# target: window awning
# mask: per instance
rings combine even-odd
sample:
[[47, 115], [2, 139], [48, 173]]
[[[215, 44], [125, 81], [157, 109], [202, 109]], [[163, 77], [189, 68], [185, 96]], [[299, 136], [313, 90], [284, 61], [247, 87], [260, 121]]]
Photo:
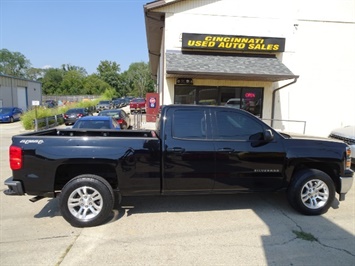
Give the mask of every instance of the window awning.
[[295, 75], [280, 61], [275, 57], [266, 57], [244, 56], [194, 54], [184, 54], [176, 51], [166, 52], [166, 69], [167, 77], [178, 77], [195, 78], [216, 79], [239, 80], [264, 81], [275, 82], [285, 80], [298, 78], [299, 76]]

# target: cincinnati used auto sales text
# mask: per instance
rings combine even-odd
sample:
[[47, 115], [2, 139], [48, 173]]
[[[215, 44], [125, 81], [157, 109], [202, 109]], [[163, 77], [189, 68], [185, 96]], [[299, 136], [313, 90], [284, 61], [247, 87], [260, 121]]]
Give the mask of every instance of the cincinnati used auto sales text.
[[187, 46], [190, 47], [212, 48], [225, 49], [229, 49], [252, 50], [278, 51], [280, 47], [279, 44], [265, 44], [265, 40], [261, 38], [254, 38], [224, 37], [220, 37], [206, 36], [204, 40], [188, 40]]

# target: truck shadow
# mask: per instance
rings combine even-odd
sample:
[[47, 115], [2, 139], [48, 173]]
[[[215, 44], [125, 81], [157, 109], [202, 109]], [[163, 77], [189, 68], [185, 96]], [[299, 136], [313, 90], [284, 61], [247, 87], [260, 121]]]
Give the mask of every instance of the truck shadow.
[[[341, 210], [337, 210], [340, 201], [335, 200], [328, 213], [322, 216], [306, 216], [298, 213], [289, 206], [285, 193], [277, 193], [240, 194], [230, 195], [219, 195], [148, 197], [127, 197], [123, 199], [117, 220], [144, 213], [168, 213], [193, 212], [198, 216], [197, 212], [211, 212], [211, 215], [219, 215], [219, 211], [232, 211], [225, 217], [236, 221], [236, 225], [240, 223], [241, 229], [246, 227], [250, 233], [238, 233], [238, 228], [232, 233], [245, 238], [242, 242], [247, 243], [255, 237], [260, 238], [265, 256], [268, 265], [317, 265], [324, 263], [328, 265], [354, 265], [355, 255], [354, 235], [336, 224], [336, 218]], [[260, 226], [266, 226], [268, 233], [264, 235], [258, 232]], [[223, 225], [214, 233], [224, 234]], [[253, 219], [257, 220], [255, 229], [253, 231]], [[353, 217], [354, 213], [344, 214]], [[231, 220], [225, 222], [231, 225]], [[353, 197], [349, 198], [350, 202]], [[201, 230], [203, 231], [203, 224]]]
[[[218, 211], [232, 211], [225, 216], [231, 220], [235, 219], [235, 224], [245, 229], [246, 224], [251, 224], [246, 228], [250, 233], [240, 233], [240, 237], [244, 237], [243, 242], [254, 241], [260, 242], [268, 265], [316, 265], [321, 263], [320, 258], [327, 265], [354, 265], [355, 254], [354, 235], [338, 225], [336, 219], [342, 209], [337, 210], [339, 203], [336, 199], [327, 214], [322, 216], [307, 216], [299, 214], [290, 207], [283, 192], [277, 193], [265, 193], [218, 195], [174, 196], [146, 196], [124, 197], [120, 207], [116, 206], [112, 215], [106, 225], [111, 225], [115, 223], [119, 226], [119, 221], [140, 214], [169, 213], [183, 213], [190, 212], [197, 216], [199, 212], [211, 212], [213, 221], [213, 215], [220, 215]], [[49, 200], [43, 208], [35, 217], [40, 218], [59, 216], [60, 214], [58, 198]], [[263, 234], [258, 231], [260, 226], [267, 227], [268, 234]], [[213, 233], [224, 234], [224, 226], [222, 225]], [[339, 215], [346, 216], [353, 217], [353, 213]], [[257, 228], [252, 229], [255, 219]], [[348, 201], [353, 199], [353, 195], [349, 195]], [[237, 227], [234, 232], [239, 236]], [[355, 222], [349, 218], [349, 223]], [[202, 223], [200, 230], [204, 230]], [[236, 245], [242, 240], [238, 239]], [[179, 223], [178, 219], [174, 222]]]
[[61, 214], [59, 206], [59, 200], [58, 198], [55, 198], [51, 199], [47, 199], [47, 203], [40, 211], [40, 212], [33, 216], [36, 218], [44, 218], [48, 217], [52, 218], [56, 216], [61, 216]]

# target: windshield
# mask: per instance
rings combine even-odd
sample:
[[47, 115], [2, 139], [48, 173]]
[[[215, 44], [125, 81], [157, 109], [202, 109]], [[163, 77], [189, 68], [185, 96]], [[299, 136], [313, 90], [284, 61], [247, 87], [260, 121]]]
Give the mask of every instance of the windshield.
[[72, 127], [74, 128], [78, 128], [95, 129], [110, 129], [110, 122], [107, 120], [94, 120], [92, 121], [79, 121]]
[[121, 114], [120, 113], [119, 111], [102, 111], [97, 115], [100, 116], [108, 116], [117, 117]]
[[143, 102], [146, 100], [139, 98], [138, 99], [134, 99], [130, 102]]
[[11, 112], [12, 108], [0, 108], [0, 113], [3, 114]]
[[84, 111], [84, 109], [71, 109], [67, 111], [67, 114], [76, 113], [83, 113]]

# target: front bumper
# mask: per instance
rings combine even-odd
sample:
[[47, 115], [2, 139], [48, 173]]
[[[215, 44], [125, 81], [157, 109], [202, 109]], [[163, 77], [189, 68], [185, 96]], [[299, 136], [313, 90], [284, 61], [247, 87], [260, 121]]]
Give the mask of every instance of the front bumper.
[[10, 117], [8, 116], [4, 117], [0, 117], [0, 122], [10, 122]]
[[16, 195], [25, 195], [22, 184], [20, 181], [15, 181], [14, 182], [13, 177], [11, 177], [6, 180], [5, 180], [4, 184], [9, 187], [4, 192], [5, 195], [11, 195], [9, 196]]
[[340, 194], [339, 192], [340, 197], [339, 200], [341, 201], [345, 200], [345, 194], [351, 189], [353, 182], [354, 176], [354, 172], [351, 170], [350, 170], [346, 172], [344, 176], [340, 177]]

